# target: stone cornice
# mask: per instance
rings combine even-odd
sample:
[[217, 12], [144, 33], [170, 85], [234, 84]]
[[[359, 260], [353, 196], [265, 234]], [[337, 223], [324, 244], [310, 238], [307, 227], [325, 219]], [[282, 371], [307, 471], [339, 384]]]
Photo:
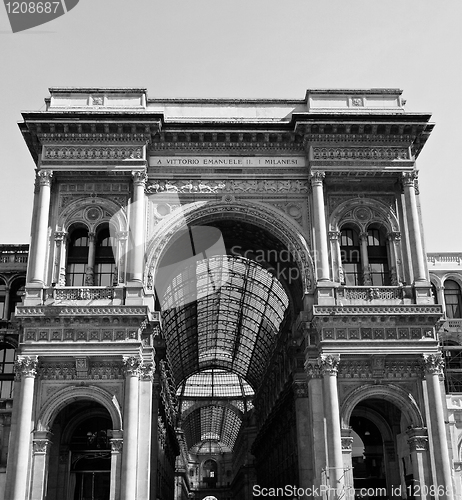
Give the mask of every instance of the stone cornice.
[[313, 311], [315, 316], [326, 316], [330, 317], [335, 316], [374, 316], [378, 315], [395, 316], [407, 316], [412, 315], [441, 317], [443, 313], [441, 305], [364, 305], [339, 306], [329, 306], [313, 305]]
[[15, 318], [40, 317], [51, 317], [76, 316], [140, 316], [144, 317], [148, 315], [148, 306], [18, 306]]

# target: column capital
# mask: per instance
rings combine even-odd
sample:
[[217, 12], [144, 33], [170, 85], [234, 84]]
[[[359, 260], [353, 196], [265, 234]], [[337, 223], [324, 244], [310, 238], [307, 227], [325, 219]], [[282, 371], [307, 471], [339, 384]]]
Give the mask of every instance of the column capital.
[[444, 367], [444, 361], [441, 353], [437, 353], [435, 354], [423, 355], [423, 365], [425, 374], [436, 375], [442, 375]]
[[39, 170], [37, 173], [37, 178], [40, 186], [48, 186], [48, 188], [51, 184], [53, 175], [53, 171], [51, 170]]
[[33, 451], [34, 455], [38, 454], [42, 454], [46, 455], [49, 451], [50, 447], [52, 443], [50, 439], [51, 435], [51, 432], [35, 431], [33, 439]]
[[366, 241], [367, 243], [369, 235], [367, 231], [363, 231], [359, 233], [359, 239], [362, 241]]
[[112, 454], [119, 454], [122, 452], [123, 446], [123, 439], [121, 438], [113, 438], [108, 441], [110, 441], [111, 451]]
[[140, 380], [145, 381], [150, 381], [152, 382], [154, 378], [155, 368], [155, 364], [154, 362], [152, 363], [142, 363], [139, 367], [139, 374]]
[[323, 182], [323, 180], [325, 177], [325, 172], [321, 171], [311, 171], [310, 175], [311, 185], [314, 186], [322, 186]]
[[328, 234], [329, 240], [334, 241], [340, 240], [339, 239], [341, 235], [341, 231], [329, 231]]
[[310, 360], [305, 363], [305, 369], [307, 374], [308, 380], [314, 379], [318, 379], [322, 377], [319, 364], [317, 359], [313, 359], [315, 360]]
[[401, 232], [397, 231], [393, 231], [389, 233], [388, 233], [387, 237], [389, 240], [390, 241], [400, 241], [401, 239]]
[[342, 436], [341, 439], [342, 451], [349, 452], [351, 452], [354, 438], [350, 436], [351, 437], [346, 437]]
[[148, 179], [147, 175], [145, 170], [137, 170], [131, 172], [134, 184], [137, 185], [144, 187]]
[[408, 435], [408, 444], [411, 451], [424, 451], [428, 449], [428, 437], [427, 430], [428, 429], [424, 428], [411, 427], [406, 430], [406, 434]]
[[38, 358], [37, 356], [23, 356], [19, 355], [15, 363], [15, 371], [17, 379], [19, 380], [24, 377], [35, 378], [36, 374], [37, 374]]
[[414, 171], [408, 172], [402, 172], [402, 181], [403, 187], [416, 187], [416, 185], [418, 177], [418, 173], [415, 169]]
[[54, 236], [55, 242], [60, 243], [66, 239], [68, 233], [66, 232], [68, 231], [56, 231], [54, 234]]
[[320, 371], [323, 376], [327, 375], [331, 375], [336, 376], [338, 371], [338, 367], [340, 359], [340, 355], [322, 354], [318, 359], [318, 364], [320, 368]]
[[134, 376], [139, 377], [140, 373], [140, 369], [141, 361], [138, 357], [132, 356], [127, 356], [123, 358], [123, 362], [125, 374], [126, 378], [128, 376]]

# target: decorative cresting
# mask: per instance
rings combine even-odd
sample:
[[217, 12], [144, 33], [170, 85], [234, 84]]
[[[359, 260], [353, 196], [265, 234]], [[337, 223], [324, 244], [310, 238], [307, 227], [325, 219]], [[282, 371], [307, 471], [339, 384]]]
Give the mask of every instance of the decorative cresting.
[[441, 353], [434, 354], [427, 354], [429, 355], [423, 354], [423, 365], [425, 374], [427, 374], [443, 376], [445, 363]]
[[37, 374], [38, 360], [38, 356], [23, 356], [19, 355], [15, 363], [15, 375], [17, 380], [21, 380], [21, 378], [26, 377], [35, 377]]
[[249, 202], [237, 202], [233, 203], [200, 201], [185, 205], [160, 221], [149, 236], [146, 254], [146, 266], [144, 275], [146, 280], [150, 277], [154, 276], [162, 258], [178, 234], [185, 230], [185, 224], [190, 225], [204, 224], [225, 219], [230, 220], [242, 220], [267, 230], [285, 244], [297, 264], [305, 293], [313, 290], [313, 271], [314, 267], [306, 237], [300, 231], [300, 227], [280, 211], [260, 202], [255, 201]]
[[98, 402], [109, 412], [112, 422], [112, 426], [114, 430], [122, 430], [122, 415], [119, 403], [115, 395], [102, 388], [91, 385], [86, 386], [72, 385], [52, 394], [46, 401], [40, 411], [39, 417], [37, 421], [37, 431], [49, 431], [53, 424], [54, 420], [60, 411], [66, 406], [77, 400], [89, 400]]
[[406, 419], [409, 426], [424, 427], [424, 422], [423, 417], [415, 399], [409, 392], [394, 384], [378, 384], [371, 386], [362, 386], [357, 388], [352, 391], [343, 399], [340, 409], [341, 422], [342, 428], [348, 428], [352, 413], [355, 408], [360, 402], [369, 398], [381, 398], [391, 402], [397, 406], [402, 412]]

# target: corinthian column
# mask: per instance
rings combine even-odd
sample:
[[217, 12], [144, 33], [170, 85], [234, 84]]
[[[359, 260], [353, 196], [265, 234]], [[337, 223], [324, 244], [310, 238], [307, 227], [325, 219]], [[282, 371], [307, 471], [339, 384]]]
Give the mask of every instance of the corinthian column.
[[425, 375], [428, 397], [428, 402], [431, 425], [431, 440], [432, 440], [437, 483], [444, 492], [437, 498], [452, 500], [453, 494], [448, 444], [447, 440], [440, 382], [440, 377], [443, 373], [444, 362], [440, 353], [423, 356]]
[[324, 400], [324, 407], [326, 422], [326, 436], [328, 456], [327, 476], [329, 479], [328, 484], [332, 492], [332, 499], [342, 498], [344, 491], [344, 469], [342, 453], [342, 446], [340, 422], [338, 394], [337, 387], [337, 375], [339, 360], [339, 356], [327, 355], [321, 355], [318, 361], [323, 378]]
[[38, 283], [43, 284], [45, 276], [47, 248], [49, 209], [50, 209], [50, 202], [51, 184], [53, 172], [49, 170], [39, 170], [37, 174], [39, 189], [37, 196], [36, 215], [34, 227], [32, 228], [31, 249], [32, 261], [29, 270], [29, 274], [28, 281], [32, 283]]
[[8, 463], [7, 485], [4, 497], [13, 500], [25, 500], [29, 498], [29, 470], [31, 454], [31, 442], [32, 418], [34, 399], [34, 386], [37, 367], [37, 357], [18, 356], [15, 367], [17, 381], [20, 381], [20, 388], [19, 397], [17, 401], [16, 428], [10, 439], [11, 447]]
[[145, 171], [132, 171], [133, 183], [133, 202], [131, 206], [130, 228], [131, 244], [131, 252], [129, 266], [129, 280], [142, 283], [144, 259], [145, 203], [145, 186], [147, 178]]
[[135, 500], [137, 496], [137, 468], [138, 432], [138, 421], [139, 387], [140, 359], [133, 357], [127, 357], [123, 360], [125, 367], [125, 391], [124, 414], [123, 416], [124, 426], [122, 466], [121, 497], [124, 500]]
[[409, 237], [412, 260], [412, 266], [414, 277], [414, 281], [427, 281], [424, 258], [425, 258], [423, 249], [422, 238], [420, 227], [420, 222], [417, 205], [415, 186], [417, 178], [417, 171], [402, 173], [402, 179], [405, 202], [406, 214], [409, 230]]
[[324, 172], [316, 171], [311, 173], [311, 183], [313, 199], [313, 222], [315, 233], [316, 256], [317, 278], [320, 281], [329, 281], [329, 269], [328, 252], [327, 235], [325, 213], [323, 187], [323, 180], [325, 176]]

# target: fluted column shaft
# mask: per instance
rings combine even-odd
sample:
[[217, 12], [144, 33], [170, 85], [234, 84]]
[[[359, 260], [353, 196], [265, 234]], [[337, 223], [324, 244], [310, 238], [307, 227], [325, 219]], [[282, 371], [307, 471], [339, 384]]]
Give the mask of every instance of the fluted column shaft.
[[139, 372], [140, 362], [138, 358], [129, 357], [124, 359], [126, 377], [125, 382], [124, 424], [123, 449], [122, 467], [121, 498], [124, 500], [136, 500], [137, 491], [138, 427], [139, 391]]
[[48, 229], [48, 225], [51, 191], [52, 171], [42, 170], [37, 173], [39, 184], [36, 219], [35, 220], [35, 227], [33, 228], [31, 246], [34, 250], [32, 253], [32, 263], [29, 270], [29, 282], [34, 283], [44, 283], [46, 264]]
[[317, 278], [320, 281], [329, 281], [329, 266], [326, 223], [323, 188], [323, 179], [326, 173], [317, 171], [311, 173], [311, 183], [313, 199], [313, 222], [315, 233], [316, 252]]
[[438, 496], [439, 499], [452, 500], [453, 496], [451, 473], [451, 466], [449, 456], [449, 451], [446, 433], [445, 422], [440, 381], [440, 376], [443, 372], [444, 362], [440, 353], [424, 356], [425, 376], [427, 388], [429, 409], [431, 425], [431, 435], [433, 446], [434, 459], [436, 466], [436, 471], [437, 484], [443, 487], [444, 493]]
[[129, 268], [130, 270], [129, 280], [142, 283], [143, 274], [144, 252], [144, 240], [145, 200], [145, 185], [147, 178], [145, 171], [132, 171], [133, 183], [133, 202], [131, 209], [130, 229], [131, 233], [131, 260]]
[[17, 426], [15, 439], [11, 443], [15, 453], [11, 454], [15, 462], [11, 466], [10, 470], [14, 469], [11, 480], [11, 488], [9, 495], [11, 500], [27, 500], [29, 497], [29, 487], [28, 476], [31, 453], [31, 428], [34, 399], [34, 388], [37, 365], [37, 359], [34, 357], [19, 356], [16, 365], [16, 370], [17, 376], [21, 377], [21, 386], [18, 403]]
[[417, 178], [417, 172], [406, 172], [402, 174], [406, 213], [409, 231], [409, 236], [412, 260], [412, 266], [414, 277], [414, 281], [427, 281], [426, 277], [423, 246], [422, 241], [422, 236], [420, 226], [420, 222], [417, 205], [415, 186]]
[[342, 451], [340, 420], [338, 395], [337, 386], [337, 369], [339, 361], [339, 357], [328, 355], [324, 355], [319, 358], [320, 368], [323, 378], [324, 400], [324, 407], [326, 422], [326, 434], [328, 457], [327, 475], [329, 479], [328, 485], [331, 489], [332, 499], [341, 498], [344, 492], [344, 469]]

